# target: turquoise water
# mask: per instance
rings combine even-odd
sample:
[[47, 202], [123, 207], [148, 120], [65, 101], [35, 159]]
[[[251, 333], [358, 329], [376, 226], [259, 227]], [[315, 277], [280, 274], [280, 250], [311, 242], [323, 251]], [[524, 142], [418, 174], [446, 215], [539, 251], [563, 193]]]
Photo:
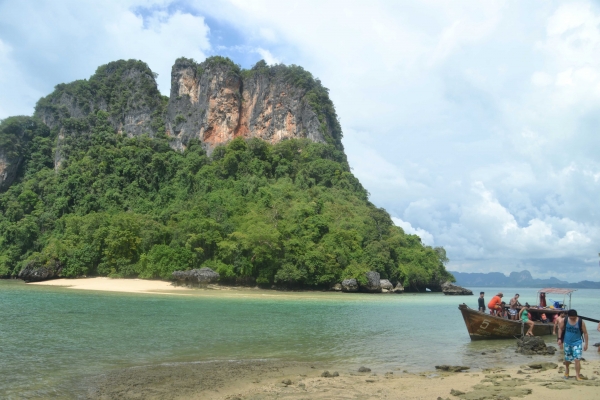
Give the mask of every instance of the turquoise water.
[[[527, 358], [515, 355], [513, 341], [471, 342], [457, 307], [463, 301], [473, 308], [477, 306], [477, 296], [457, 297], [436, 294], [370, 295], [366, 294], [257, 292], [267, 296], [238, 297], [175, 296], [154, 294], [129, 294], [83, 291], [62, 288], [27, 285], [19, 281], [0, 281], [0, 393], [2, 397], [19, 398], [68, 395], [79, 378], [96, 375], [115, 368], [169, 362], [251, 359], [276, 359], [335, 363], [352, 368], [360, 364], [382, 371], [391, 369], [428, 370], [439, 364], [461, 364], [477, 367], [524, 362]], [[573, 306], [580, 314], [599, 319], [600, 290], [580, 290], [574, 293]], [[522, 302], [535, 303], [535, 289], [518, 289]], [[589, 323], [592, 343], [600, 341], [600, 333], [595, 330], [596, 325]], [[598, 358], [593, 347], [586, 355], [589, 359]], [[486, 288], [487, 300], [499, 290]], [[502, 288], [508, 298], [515, 290]]]

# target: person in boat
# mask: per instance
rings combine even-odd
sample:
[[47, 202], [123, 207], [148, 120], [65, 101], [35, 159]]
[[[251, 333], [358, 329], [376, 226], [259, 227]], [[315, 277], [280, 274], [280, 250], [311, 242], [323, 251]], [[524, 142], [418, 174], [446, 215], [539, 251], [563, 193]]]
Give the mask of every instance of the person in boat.
[[584, 321], [578, 317], [577, 311], [571, 308], [568, 312], [563, 324], [559, 326], [559, 332], [558, 345], [564, 350], [565, 368], [565, 378], [569, 378], [569, 367], [571, 363], [575, 362], [576, 378], [577, 380], [581, 380], [580, 371], [580, 361], [582, 357], [582, 350], [587, 352], [588, 344], [588, 333]]
[[506, 310], [506, 304], [503, 300], [500, 305], [500, 309], [498, 310], [496, 315], [499, 317], [504, 318], [508, 318], [508, 314]]
[[566, 314], [565, 312], [561, 312], [561, 313], [557, 315], [554, 321], [553, 334], [557, 334], [558, 328], [564, 324], [564, 319]]
[[488, 304], [488, 308], [490, 309], [490, 314], [493, 315], [497, 315], [499, 310], [501, 309], [501, 305], [502, 301], [503, 293], [499, 292], [496, 296], [494, 296]]
[[521, 306], [520, 302], [518, 300], [520, 295], [517, 293], [509, 302], [510, 306], [509, 311], [510, 319], [513, 320], [517, 320], [518, 318], [518, 311], [517, 307]]
[[534, 322], [530, 320], [529, 315], [527, 308], [528, 307], [522, 307], [519, 313], [519, 318], [522, 322], [528, 326], [528, 330], [525, 335], [528, 336], [534, 336], [533, 333]]
[[545, 324], [549, 323], [550, 321], [547, 317], [545, 313], [542, 313], [540, 319], [541, 322]]
[[539, 306], [542, 308], [545, 308], [547, 306], [545, 294], [543, 291], [541, 294], [540, 292], [540, 299], [539, 297], [540, 302]]
[[484, 312], [485, 314], [486, 309], [484, 297], [485, 292], [480, 292], [480, 295], [478, 299], [478, 311], [480, 312]]

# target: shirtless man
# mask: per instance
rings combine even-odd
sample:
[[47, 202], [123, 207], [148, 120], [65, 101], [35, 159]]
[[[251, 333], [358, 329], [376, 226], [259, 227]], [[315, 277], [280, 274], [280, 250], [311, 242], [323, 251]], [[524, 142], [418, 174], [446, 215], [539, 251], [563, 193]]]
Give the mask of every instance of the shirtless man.
[[557, 334], [558, 327], [564, 325], [565, 312], [561, 312], [558, 316], [554, 321], [553, 331], [553, 335]]
[[519, 294], [515, 294], [515, 296], [511, 299], [509, 303], [510, 307], [509, 311], [510, 319], [513, 320], [517, 320], [518, 316], [517, 307], [521, 305], [518, 300], [518, 299], [520, 295]]

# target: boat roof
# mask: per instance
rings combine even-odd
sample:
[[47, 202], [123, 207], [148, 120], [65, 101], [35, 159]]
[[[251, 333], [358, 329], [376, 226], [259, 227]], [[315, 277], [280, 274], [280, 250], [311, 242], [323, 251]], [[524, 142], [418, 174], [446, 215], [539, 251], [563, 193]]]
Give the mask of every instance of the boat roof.
[[546, 288], [538, 290], [538, 293], [546, 293], [565, 294], [569, 294], [575, 291], [576, 291], [576, 289], [558, 288]]

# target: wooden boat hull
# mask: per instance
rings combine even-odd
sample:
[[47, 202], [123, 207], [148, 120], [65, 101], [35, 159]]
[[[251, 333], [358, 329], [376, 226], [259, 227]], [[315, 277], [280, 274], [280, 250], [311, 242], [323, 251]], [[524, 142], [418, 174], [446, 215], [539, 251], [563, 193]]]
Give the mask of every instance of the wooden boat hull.
[[[466, 304], [462, 304], [458, 306], [461, 312], [471, 339], [472, 340], [510, 339], [517, 337], [521, 337], [527, 330], [527, 326], [523, 327], [521, 321], [510, 320], [503, 318], [494, 316], [471, 309]], [[552, 335], [553, 324], [535, 323], [533, 330], [534, 336], [541, 336]]]

